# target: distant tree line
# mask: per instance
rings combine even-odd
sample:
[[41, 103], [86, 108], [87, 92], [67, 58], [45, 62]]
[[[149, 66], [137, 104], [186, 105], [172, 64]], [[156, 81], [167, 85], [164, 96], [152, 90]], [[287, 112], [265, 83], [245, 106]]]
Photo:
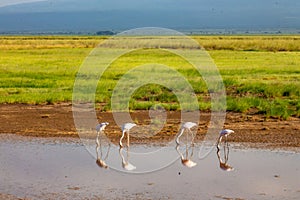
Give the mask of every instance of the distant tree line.
[[115, 33], [111, 31], [98, 31], [97, 30], [96, 35], [114, 35]]
[[72, 31], [43, 31], [39, 32], [29, 31], [0, 31], [0, 35], [104, 35], [102, 36], [110, 35], [114, 35], [118, 33], [118, 32], [109, 31], [105, 30], [106, 31], [88, 32], [84, 32], [78, 31], [80, 32]]

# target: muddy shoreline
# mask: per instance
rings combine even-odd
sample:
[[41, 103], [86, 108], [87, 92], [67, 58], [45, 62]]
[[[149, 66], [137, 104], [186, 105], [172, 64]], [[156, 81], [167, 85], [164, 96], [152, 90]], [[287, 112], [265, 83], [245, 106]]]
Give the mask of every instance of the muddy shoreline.
[[[5, 104], [0, 104], [0, 134], [15, 134], [24, 136], [43, 137], [59, 137], [57, 138], [67, 137], [78, 138], [73, 119], [72, 105], [68, 103], [62, 103], [64, 104], [46, 105]], [[235, 130], [235, 134], [229, 137], [230, 142], [252, 144], [258, 146], [280, 148], [290, 147], [295, 148], [300, 147], [300, 119], [292, 117], [285, 121], [279, 119], [267, 118], [263, 115], [249, 115], [245, 114], [228, 112], [226, 118], [224, 128], [229, 128]], [[167, 112], [167, 122], [161, 132], [150, 138], [145, 139], [139, 138], [133, 139], [133, 142], [140, 143], [146, 143], [158, 141], [167, 141], [172, 140], [177, 133], [180, 122], [181, 112]], [[120, 129], [115, 123], [111, 112], [103, 112], [97, 111], [97, 115], [99, 122], [106, 121], [110, 123], [110, 128], [106, 130], [106, 135], [114, 142], [116, 143], [121, 134]], [[199, 141], [203, 139], [206, 133], [210, 120], [210, 113], [201, 112], [200, 120], [196, 140]], [[137, 111], [131, 113], [131, 117], [139, 123], [143, 124], [149, 122], [149, 116], [148, 111]]]

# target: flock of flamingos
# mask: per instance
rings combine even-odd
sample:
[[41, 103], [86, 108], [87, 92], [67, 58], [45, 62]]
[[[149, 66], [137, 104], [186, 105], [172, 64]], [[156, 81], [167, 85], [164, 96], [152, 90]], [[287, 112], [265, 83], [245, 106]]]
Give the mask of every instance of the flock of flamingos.
[[[221, 169], [227, 171], [232, 171], [234, 168], [227, 164], [228, 160], [229, 150], [229, 146], [227, 140], [227, 136], [235, 132], [229, 129], [225, 129], [219, 132], [219, 137], [216, 144], [217, 151], [217, 155]], [[190, 157], [188, 154], [188, 149], [186, 146], [186, 156], [184, 156], [182, 152], [179, 151], [180, 144], [180, 138], [184, 133], [186, 131], [192, 135], [191, 145], [192, 149], [194, 146], [194, 142], [195, 134], [190, 130], [198, 124], [191, 122], [186, 122], [181, 125], [180, 130], [175, 140], [176, 144], [176, 150], [180, 156], [181, 162], [185, 167], [192, 168], [198, 164], [191, 160], [191, 158], [193, 155], [193, 148]], [[121, 157], [122, 161], [122, 166], [125, 170], [130, 171], [134, 170], [137, 168], [129, 162], [128, 159], [126, 160], [123, 154], [123, 149], [124, 145], [122, 142], [126, 133], [127, 139], [127, 145], [126, 143], [127, 151], [128, 155], [128, 149], [130, 145], [130, 130], [137, 125], [134, 123], [126, 123], [122, 125], [122, 135], [119, 141], [119, 153]], [[109, 153], [108, 149], [106, 156], [103, 158], [101, 149], [101, 157], [98, 152], [101, 146], [101, 142], [99, 140], [100, 132], [103, 132], [109, 124], [108, 122], [104, 122], [97, 125], [96, 128], [97, 135], [96, 142], [96, 152], [97, 158], [96, 162], [99, 167], [107, 169], [108, 165], [105, 162]], [[222, 161], [219, 145], [222, 141], [225, 137], [224, 144], [224, 158]], [[110, 149], [110, 144], [109, 147]]]

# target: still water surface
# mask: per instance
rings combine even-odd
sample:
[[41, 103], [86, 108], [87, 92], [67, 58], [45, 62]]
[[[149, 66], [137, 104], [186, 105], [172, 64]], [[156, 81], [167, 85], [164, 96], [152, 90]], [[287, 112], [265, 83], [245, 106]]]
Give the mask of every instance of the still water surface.
[[[21, 198], [44, 199], [174, 199], [224, 199], [229, 198], [252, 199], [300, 199], [300, 153], [288, 151], [275, 151], [256, 149], [238, 148], [231, 145], [227, 148], [221, 147], [219, 153], [215, 148], [206, 158], [199, 160], [196, 150], [193, 154], [191, 147], [186, 153], [184, 146], [173, 148], [169, 147], [162, 150], [159, 145], [133, 145], [128, 152], [126, 148], [120, 150], [115, 146], [111, 147], [107, 155], [108, 146], [104, 144], [100, 149], [91, 145], [89, 151], [94, 150], [94, 154], [89, 152], [79, 141], [73, 139], [65, 140], [32, 138], [9, 135], [1, 135], [0, 140], [0, 193], [11, 194]], [[138, 152], [156, 152], [161, 151], [161, 156], [144, 160], [138, 158]], [[157, 163], [164, 163], [166, 159], [168, 163], [161, 169], [148, 173], [140, 173], [158, 167]], [[183, 164], [181, 157], [189, 159], [197, 165], [190, 168]], [[98, 152], [98, 156], [109, 168], [100, 167], [96, 162], [96, 148]], [[129, 163], [136, 168], [125, 169], [124, 162]], [[196, 144], [195, 150], [199, 149]], [[136, 172], [136, 174], [128, 173], [129, 172]]]

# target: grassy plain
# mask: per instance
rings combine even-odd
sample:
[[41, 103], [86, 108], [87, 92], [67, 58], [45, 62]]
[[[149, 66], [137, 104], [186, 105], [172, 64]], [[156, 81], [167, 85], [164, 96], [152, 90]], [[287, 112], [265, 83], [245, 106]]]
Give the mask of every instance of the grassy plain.
[[[227, 110], [246, 113], [261, 113], [286, 119], [290, 116], [300, 117], [300, 35], [295, 36], [193, 36], [208, 52], [216, 64], [225, 83], [227, 95]], [[98, 43], [103, 41], [108, 37], [70, 36], [0, 36], [0, 103], [50, 104], [60, 102], [72, 101], [72, 90], [77, 71], [85, 58]], [[161, 51], [147, 49], [145, 50], [128, 54], [115, 61], [103, 75], [103, 78], [97, 89], [99, 93], [96, 97], [96, 102], [101, 103], [101, 110], [110, 110], [110, 96], [119, 78], [131, 67], [154, 60], [173, 67], [186, 77], [196, 92], [201, 110], [210, 110], [210, 100], [205, 84], [196, 72], [185, 62], [171, 54]], [[136, 91], [130, 103], [130, 109], [148, 109], [155, 103], [159, 102], [170, 110], [180, 109], [175, 96], [169, 89], [153, 85], [148, 85]]]

